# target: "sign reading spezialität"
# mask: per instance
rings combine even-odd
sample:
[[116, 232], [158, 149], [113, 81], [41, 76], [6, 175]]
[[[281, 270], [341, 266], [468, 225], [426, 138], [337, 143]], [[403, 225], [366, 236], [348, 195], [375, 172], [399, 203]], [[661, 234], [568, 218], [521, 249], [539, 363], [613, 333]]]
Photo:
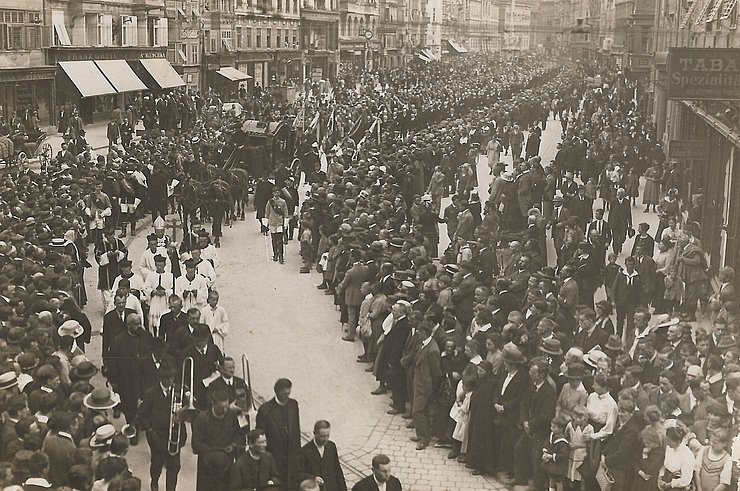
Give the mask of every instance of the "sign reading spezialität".
[[700, 100], [740, 100], [740, 48], [671, 48], [668, 55], [667, 99]]

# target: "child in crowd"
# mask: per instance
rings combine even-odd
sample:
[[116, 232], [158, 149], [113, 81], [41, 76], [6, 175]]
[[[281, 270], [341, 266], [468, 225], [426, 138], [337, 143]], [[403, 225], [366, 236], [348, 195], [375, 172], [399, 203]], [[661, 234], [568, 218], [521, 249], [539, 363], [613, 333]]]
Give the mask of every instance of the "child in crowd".
[[549, 480], [549, 491], [563, 491], [564, 487], [564, 479], [568, 470], [569, 461], [570, 445], [565, 435], [566, 426], [569, 425], [564, 415], [558, 415], [551, 421], [550, 426], [551, 432], [548, 441], [545, 443], [542, 456], [542, 468], [547, 473]]
[[664, 296], [664, 306], [666, 313], [672, 316], [679, 311], [679, 308], [682, 302], [685, 290], [685, 286], [684, 282], [677, 272], [677, 268], [673, 265], [664, 280], [665, 291]]
[[730, 440], [728, 431], [724, 429], [719, 429], [712, 432], [709, 438], [709, 444], [701, 448], [696, 456], [696, 463], [694, 473], [695, 485], [697, 491], [715, 491], [718, 489], [722, 489], [721, 485], [726, 489], [730, 488], [732, 477], [732, 460], [726, 449]]
[[313, 236], [309, 220], [305, 219], [301, 219], [300, 248], [300, 253], [302, 257], [304, 265], [299, 271], [302, 273], [310, 273], [314, 261], [313, 254]]
[[201, 312], [201, 322], [208, 325], [212, 334], [214, 344], [218, 347], [221, 353], [225, 353], [225, 338], [228, 333], [230, 324], [228, 316], [224, 308], [218, 304], [219, 300], [219, 293], [213, 289], [208, 296], [208, 304]]
[[453, 439], [453, 449], [459, 453], [458, 462], [465, 462], [465, 454], [467, 450], [469, 422], [470, 400], [475, 387], [476, 378], [465, 378], [461, 381], [462, 387], [462, 394], [458, 394], [456, 402], [452, 407], [449, 414], [456, 424], [452, 435]]
[[566, 475], [568, 480], [570, 489], [579, 490], [585, 490], [585, 482], [581, 473], [580, 469], [587, 457], [590, 437], [594, 432], [593, 426], [588, 421], [588, 412], [585, 406], [576, 406], [572, 411], [572, 421], [568, 422], [565, 431], [565, 435], [570, 444], [570, 448], [568, 462], [568, 467]]

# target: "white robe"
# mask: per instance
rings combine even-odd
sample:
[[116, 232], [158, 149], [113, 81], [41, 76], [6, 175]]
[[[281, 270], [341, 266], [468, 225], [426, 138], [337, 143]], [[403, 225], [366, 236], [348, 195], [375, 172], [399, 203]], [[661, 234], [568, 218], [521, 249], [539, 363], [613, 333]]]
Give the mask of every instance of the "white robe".
[[201, 310], [201, 317], [200, 322], [208, 325], [212, 333], [214, 344], [220, 349], [222, 353], [225, 353], [225, 338], [228, 333], [230, 325], [228, 316], [225, 310], [221, 305], [217, 305], [215, 309], [208, 305]]
[[[140, 276], [135, 273], [131, 276], [133, 277], [129, 278], [130, 290], [136, 290], [142, 292], [144, 288], [144, 281], [141, 276]], [[120, 275], [115, 278], [111, 291], [113, 292], [113, 296], [118, 289], [118, 286], [123, 277]], [[141, 296], [140, 295], [139, 300], [146, 302], [145, 297]]]
[[[196, 273], [202, 276], [206, 279], [208, 288], [213, 289], [215, 284], [216, 278], [216, 273], [213, 267], [210, 262], [204, 259], [200, 259], [202, 260], [196, 265]], [[183, 264], [182, 270], [185, 269]]]
[[179, 276], [175, 282], [175, 294], [179, 296], [183, 301], [183, 310], [185, 313], [189, 309], [194, 307], [202, 311], [207, 304], [208, 289], [207, 280], [202, 276], [196, 273], [192, 281], [188, 279], [186, 275]]
[[156, 271], [156, 265], [154, 259], [155, 255], [160, 255], [166, 258], [165, 271], [171, 271], [171, 266], [169, 257], [165, 248], [158, 247], [154, 253], [149, 248], [145, 249], [140, 258], [139, 265], [139, 270], [143, 280], [146, 280], [150, 274]]
[[212, 263], [213, 269], [217, 272], [220, 265], [220, 261], [216, 247], [212, 244], [209, 245], [201, 250], [201, 255], [202, 259], [207, 260]]
[[[169, 296], [173, 294], [175, 283], [174, 278], [171, 272], [157, 273], [156, 271], [149, 275], [145, 284], [143, 293], [146, 299], [148, 299], [150, 305], [149, 314], [149, 325], [154, 335], [158, 335], [158, 330], [161, 316], [165, 313], [169, 311]], [[165, 290], [164, 295], [155, 295], [158, 286], [162, 286]]]

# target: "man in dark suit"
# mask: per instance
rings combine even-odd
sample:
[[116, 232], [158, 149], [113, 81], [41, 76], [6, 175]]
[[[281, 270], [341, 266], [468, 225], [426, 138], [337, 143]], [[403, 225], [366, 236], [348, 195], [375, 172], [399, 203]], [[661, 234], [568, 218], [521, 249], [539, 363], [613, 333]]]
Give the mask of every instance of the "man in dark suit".
[[182, 299], [178, 296], [173, 294], [168, 299], [170, 311], [163, 314], [160, 318], [160, 323], [158, 333], [158, 337], [167, 344], [169, 344], [173, 335], [182, 328], [187, 326], [188, 322], [186, 314], [182, 312]]
[[563, 198], [560, 196], [555, 196], [553, 200], [553, 212], [551, 222], [550, 221], [551, 234], [554, 244], [556, 253], [559, 255], [564, 241], [566, 224], [571, 215], [571, 212], [563, 206]]
[[624, 259], [625, 270], [616, 275], [612, 288], [612, 293], [613, 301], [617, 315], [617, 323], [615, 327], [621, 337], [626, 320], [627, 331], [631, 333], [634, 327], [633, 318], [636, 306], [644, 305], [642, 279], [635, 268], [636, 263], [634, 258], [630, 256]]
[[114, 309], [106, 313], [103, 318], [102, 335], [102, 355], [104, 367], [108, 365], [107, 362], [110, 354], [111, 344], [113, 339], [120, 334], [126, 332], [126, 317], [130, 314], [136, 312], [132, 309], [125, 308], [127, 298], [124, 296], [116, 296], [113, 301], [114, 305]]
[[596, 326], [596, 314], [594, 310], [590, 309], [584, 309], [578, 313], [578, 322], [580, 329], [574, 336], [572, 346], [580, 347], [585, 354], [598, 346], [603, 350], [609, 338], [609, 334], [599, 326]]
[[604, 214], [604, 210], [600, 208], [594, 211], [594, 220], [589, 223], [586, 229], [586, 236], [590, 237], [591, 230], [595, 230], [597, 234], [604, 244], [609, 244], [612, 239], [612, 231], [608, 222], [604, 220], [603, 216]]
[[543, 445], [547, 440], [550, 430], [550, 422], [554, 418], [557, 395], [555, 387], [548, 382], [547, 377], [549, 366], [547, 360], [541, 356], [532, 360], [529, 371], [530, 383], [525, 390], [524, 400], [520, 408], [520, 418], [519, 422], [524, 432], [520, 437], [514, 449], [515, 467], [515, 484], [526, 486], [530, 477], [534, 479], [534, 489], [543, 489], [546, 483], [547, 476], [540, 464]]
[[412, 416], [414, 427], [416, 431], [415, 439], [417, 443], [416, 450], [422, 450], [428, 446], [431, 436], [431, 421], [433, 397], [438, 386], [442, 375], [441, 368], [440, 351], [436, 342], [432, 337], [433, 326], [426, 322], [422, 322], [417, 329], [421, 334], [422, 341], [416, 355], [414, 364], [411, 368], [413, 372], [413, 393]]
[[235, 362], [233, 358], [229, 357], [225, 357], [222, 364], [219, 367], [220, 376], [211, 383], [208, 388], [209, 395], [216, 390], [222, 390], [228, 394], [229, 402], [231, 410], [241, 414], [244, 418], [240, 423], [247, 422], [243, 427], [248, 427], [248, 417], [247, 413], [252, 403], [252, 396], [251, 389], [244, 379], [235, 376]]
[[330, 436], [330, 425], [328, 421], [320, 420], [315, 423], [313, 432], [314, 438], [302, 447], [299, 452], [294, 479], [298, 485], [307, 479], [315, 479], [323, 491], [346, 491], [347, 488], [335, 443], [329, 440]]
[[142, 320], [137, 313], [129, 313], [126, 318], [126, 330], [115, 337], [112, 341], [109, 353], [107, 376], [114, 391], [121, 396], [121, 410], [125, 416], [127, 424], [134, 424], [138, 405], [145, 391], [157, 381], [151, 379], [146, 375], [153, 372], [152, 367], [154, 363], [152, 355], [154, 351], [154, 340], [151, 334], [143, 328]]
[[565, 265], [561, 270], [561, 276], [562, 284], [559, 291], [558, 300], [562, 312], [567, 315], [573, 317], [575, 312], [575, 308], [579, 300], [579, 285], [573, 277], [575, 271], [573, 267], [569, 265]]
[[[179, 375], [175, 367], [168, 363], [162, 363], [158, 375], [159, 383], [154, 385], [145, 391], [138, 413], [140, 429], [145, 431], [151, 454], [150, 472], [152, 489], [156, 489], [163, 467], [167, 468], [165, 491], [174, 491], [177, 486], [178, 474], [181, 468], [180, 453], [173, 455], [168, 451], [171, 413], [171, 399], [173, 390], [180, 390], [173, 386], [174, 377]], [[183, 420], [179, 425], [180, 436], [179, 443], [180, 447], [184, 446], [187, 438], [186, 427]], [[184, 400], [182, 404], [188, 404]]]
[[[167, 348], [172, 357], [176, 359], [178, 366], [187, 354], [184, 353], [194, 346], [194, 340], [193, 335], [195, 328], [200, 322], [200, 312], [197, 308], [193, 307], [187, 311], [186, 324], [172, 334], [168, 334], [169, 342]], [[212, 342], [212, 337], [209, 329], [209, 342]]]
[[613, 251], [617, 254], [621, 253], [623, 244], [627, 237], [628, 229], [632, 228], [632, 218], [630, 200], [626, 198], [625, 189], [621, 188], [617, 192], [617, 197], [610, 204], [610, 212], [608, 222], [612, 230], [613, 244]]
[[341, 339], [351, 342], [355, 341], [355, 334], [359, 319], [359, 314], [360, 306], [364, 298], [361, 292], [361, 285], [368, 280], [368, 267], [361, 262], [362, 252], [358, 249], [353, 249], [350, 254], [352, 265], [346, 272], [343, 279], [337, 288], [343, 299], [347, 309], [348, 317], [348, 333]]
[[473, 298], [475, 289], [477, 285], [477, 281], [472, 273], [472, 266], [470, 262], [466, 261], [462, 261], [459, 265], [460, 271], [462, 278], [460, 282], [452, 292], [452, 301], [454, 306], [455, 314], [458, 319], [463, 326], [469, 325], [473, 318]]
[[585, 186], [581, 185], [578, 189], [578, 195], [571, 201], [569, 209], [574, 216], [578, 217], [578, 224], [581, 229], [585, 229], [587, 224], [590, 222], [593, 216], [593, 201], [585, 195]]
[[520, 409], [525, 391], [529, 384], [529, 378], [526, 368], [526, 358], [518, 347], [514, 345], [506, 345], [503, 351], [504, 367], [507, 375], [499, 377], [494, 393], [493, 401], [494, 415], [494, 423], [499, 436], [497, 443], [497, 453], [501, 462], [501, 467], [508, 477], [512, 477], [515, 469], [514, 449], [520, 435], [519, 425]]
[[363, 478], [353, 486], [352, 491], [379, 491], [381, 483], [385, 485], [385, 491], [402, 491], [401, 482], [395, 477], [391, 475], [390, 459], [385, 454], [379, 454], [372, 458], [372, 474]]
[[301, 448], [301, 442], [299, 412], [298, 402], [290, 397], [292, 386], [292, 382], [284, 377], [276, 381], [274, 388], [275, 396], [260, 407], [256, 417], [256, 427], [264, 431], [268, 442], [267, 449], [274, 457], [281, 476], [287, 483], [293, 475]]
[[218, 368], [223, 364], [223, 355], [220, 350], [212, 341], [209, 327], [206, 324], [198, 323], [194, 325], [192, 335], [192, 345], [186, 348], [182, 353], [182, 361], [189, 357], [193, 359], [193, 379], [194, 381], [192, 391], [195, 398], [195, 405], [198, 409], [203, 410], [207, 409], [210, 405], [208, 400], [205, 379], [215, 380], [218, 372]]

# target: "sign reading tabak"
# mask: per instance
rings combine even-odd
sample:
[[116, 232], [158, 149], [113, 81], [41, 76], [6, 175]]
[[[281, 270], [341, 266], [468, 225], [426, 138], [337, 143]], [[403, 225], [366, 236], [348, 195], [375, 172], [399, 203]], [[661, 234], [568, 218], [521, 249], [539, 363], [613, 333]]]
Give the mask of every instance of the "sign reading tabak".
[[672, 99], [701, 100], [740, 100], [740, 48], [671, 48], [668, 57], [667, 98]]

